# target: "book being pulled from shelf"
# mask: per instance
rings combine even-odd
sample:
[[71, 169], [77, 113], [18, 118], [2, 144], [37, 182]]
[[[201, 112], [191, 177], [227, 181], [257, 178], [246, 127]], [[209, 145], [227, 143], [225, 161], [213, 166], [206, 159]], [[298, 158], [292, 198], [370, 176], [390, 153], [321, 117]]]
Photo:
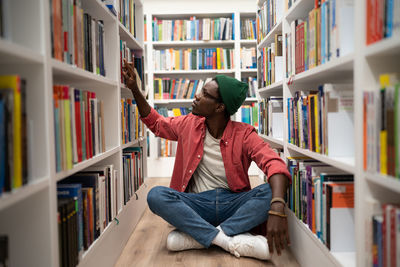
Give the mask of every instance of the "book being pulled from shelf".
[[0, 77], [0, 196], [3, 192], [7, 192], [20, 187], [28, 182], [28, 147], [27, 124], [26, 101], [26, 81], [17, 75], [5, 75]]
[[335, 58], [342, 57], [353, 52], [354, 48], [353, 40], [354, 32], [354, 2], [345, 0], [327, 0], [325, 1], [315, 1], [316, 4], [305, 19], [299, 19], [295, 20], [290, 23], [290, 31], [284, 35], [286, 48], [286, 78], [328, 62]]
[[114, 219], [124, 204], [122, 201], [121, 195], [125, 185], [122, 185], [117, 171], [112, 164], [109, 165], [89, 167], [83, 171], [66, 178], [57, 183], [58, 213], [59, 240], [60, 254], [60, 266], [76, 266], [84, 253], [102, 233], [105, 229]]
[[345, 173], [323, 163], [304, 157], [288, 157], [288, 167], [293, 179], [291, 185], [288, 190], [288, 206], [294, 213], [298, 219], [307, 224], [310, 230], [333, 252], [355, 252], [354, 197], [354, 179], [353, 175]]
[[154, 17], [152, 22], [153, 36], [153, 41], [174, 41], [197, 40], [202, 40], [206, 41], [215, 40], [234, 40], [234, 14], [232, 14], [232, 18], [225, 17], [215, 18], [201, 18], [197, 19], [196, 16], [192, 16], [188, 19], [174, 20], [164, 20]]
[[53, 92], [54, 115], [55, 135], [56, 161], [56, 171], [67, 170], [72, 169], [74, 164], [81, 162], [101, 153], [105, 152], [106, 148], [105, 141], [105, 132], [104, 109], [103, 101], [96, 98], [96, 93], [77, 89], [66, 85], [53, 85]]
[[399, 142], [400, 128], [400, 86], [399, 75], [392, 73], [390, 74], [383, 74], [379, 76], [380, 82], [379, 90], [371, 91], [365, 91], [363, 99], [363, 151], [363, 162], [364, 170], [375, 173], [375, 172], [394, 177], [400, 178], [400, 146]]
[[227, 70], [235, 68], [234, 59], [234, 49], [218, 48], [180, 49], [176, 50], [171, 48], [170, 49], [160, 50], [153, 50], [154, 69], [157, 71], [160, 70], [164, 71], [179, 70]]
[[104, 53], [104, 47], [105, 33], [103, 21], [94, 19], [89, 13], [85, 13], [82, 8], [81, 0], [76, 1], [62, 0], [50, 0], [51, 10], [51, 26], [52, 54], [53, 58], [103, 76], [105, 76]]
[[145, 128], [142, 121], [139, 118], [139, 114], [135, 100], [129, 99], [121, 98], [121, 116], [122, 138], [122, 145], [133, 141], [141, 137], [145, 136], [144, 132]]
[[241, 20], [241, 40], [256, 40], [257, 38], [256, 19], [245, 19]]
[[258, 103], [259, 109], [259, 133], [264, 135], [271, 136], [277, 139], [283, 139], [283, 125], [284, 121], [283, 104], [283, 97], [276, 97], [272, 96], [265, 99], [263, 99]]
[[400, 1], [396, 0], [381, 0], [383, 1], [366, 0], [366, 28], [366, 44], [369, 45], [385, 38], [391, 38], [389, 37], [400, 38]]
[[263, 4], [257, 12], [257, 22], [258, 42], [259, 44], [263, 40], [272, 29], [283, 17], [282, 0], [271, 0], [267, 1], [265, 0]]
[[145, 88], [146, 87], [142, 85], [144, 81], [144, 67], [143, 52], [138, 50], [133, 50], [128, 47], [126, 41], [124, 41], [120, 40], [120, 64], [121, 82], [122, 84], [126, 84], [126, 83], [123, 76], [123, 62], [124, 58], [128, 63], [133, 63], [133, 65], [137, 79], [138, 88], [141, 89], [145, 96], [147, 95]]
[[[158, 143], [157, 141], [158, 149], [158, 157], [174, 157], [176, 154], [177, 142], [161, 138], [158, 138]], [[187, 108], [183, 107], [177, 108], [155, 107], [158, 113], [164, 116], [165, 117], [174, 117], [188, 114], [191, 112], [191, 108]]]
[[240, 50], [241, 69], [256, 69], [257, 67], [256, 53], [256, 49], [255, 47], [247, 48], [242, 47]]
[[259, 83], [259, 88], [261, 88], [283, 80], [283, 65], [282, 42], [282, 34], [275, 34], [275, 40], [267, 47], [263, 47], [260, 51], [258, 59], [258, 64], [260, 70], [259, 75], [260, 76]]
[[325, 84], [318, 87], [317, 91], [296, 91], [293, 98], [287, 98], [288, 130], [288, 142], [303, 148], [332, 157], [354, 157], [354, 144], [349, 136], [353, 136], [354, 130], [354, 116], [353, 93], [353, 88], [351, 84]]

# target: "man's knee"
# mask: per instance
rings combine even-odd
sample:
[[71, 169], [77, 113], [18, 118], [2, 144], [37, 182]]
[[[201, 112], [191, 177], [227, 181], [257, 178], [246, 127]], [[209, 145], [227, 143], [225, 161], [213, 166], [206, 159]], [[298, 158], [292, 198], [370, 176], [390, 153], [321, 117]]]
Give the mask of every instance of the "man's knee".
[[162, 201], [163, 195], [167, 188], [163, 186], [155, 186], [157, 187], [153, 187], [149, 192], [147, 196], [147, 202], [150, 209], [151, 210], [154, 212], [157, 207], [159, 206]]

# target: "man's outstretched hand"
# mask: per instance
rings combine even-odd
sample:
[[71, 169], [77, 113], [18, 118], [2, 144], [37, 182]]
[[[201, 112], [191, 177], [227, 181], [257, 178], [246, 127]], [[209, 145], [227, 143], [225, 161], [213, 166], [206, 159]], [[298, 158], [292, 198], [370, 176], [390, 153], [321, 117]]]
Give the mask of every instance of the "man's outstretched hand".
[[134, 70], [133, 63], [128, 63], [125, 58], [124, 60], [124, 64], [122, 72], [124, 78], [126, 82], [127, 87], [132, 90], [138, 90], [136, 75]]
[[[283, 251], [287, 245], [290, 245], [290, 241], [289, 237], [288, 228], [287, 218], [281, 217], [274, 215], [269, 214], [267, 224], [267, 239], [270, 253], [273, 254], [274, 252], [274, 245], [278, 255], [281, 255], [281, 251]], [[283, 213], [283, 208], [278, 212]], [[275, 204], [281, 204], [279, 203], [272, 203]], [[272, 208], [271, 206], [271, 210], [275, 210]]]

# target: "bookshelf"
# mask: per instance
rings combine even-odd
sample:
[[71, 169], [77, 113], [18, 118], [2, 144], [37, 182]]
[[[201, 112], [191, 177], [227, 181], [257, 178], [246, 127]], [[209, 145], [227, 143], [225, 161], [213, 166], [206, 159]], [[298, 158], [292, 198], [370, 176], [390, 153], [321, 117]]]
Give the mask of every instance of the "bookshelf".
[[[93, 166], [112, 164], [118, 172], [118, 182], [123, 180], [123, 166], [122, 157], [123, 149], [136, 146], [142, 147], [145, 153], [147, 145], [145, 137], [123, 144], [121, 138], [121, 97], [132, 97], [130, 91], [120, 82], [120, 40], [124, 40], [129, 48], [140, 52], [144, 50], [143, 39], [143, 0], [135, 1], [136, 9], [136, 38], [130, 33], [100, 0], [82, 0], [82, 9], [90, 14], [95, 18], [104, 22], [105, 39], [104, 46], [104, 59], [106, 76], [101, 76], [52, 58], [51, 23], [50, 17], [51, 11], [50, 1], [35, 0], [31, 1], [7, 1], [3, 7], [9, 16], [5, 16], [8, 35], [0, 39], [0, 75], [18, 74], [27, 81], [26, 100], [27, 122], [28, 184], [0, 195], [0, 234], [8, 235], [8, 257], [10, 266], [59, 266], [59, 234], [57, 220], [57, 183], [67, 177]], [[56, 172], [56, 162], [53, 103], [53, 84], [64, 84], [95, 92], [98, 98], [104, 100], [105, 142], [105, 151], [74, 165], [71, 169]], [[146, 196], [148, 189], [145, 182], [127, 204], [120, 209], [117, 216], [119, 222], [111, 221], [102, 233], [81, 257], [78, 266], [111, 266], [115, 263], [143, 212], [146, 205]], [[144, 176], [146, 177], [147, 162], [144, 158]]]
[[[308, 70], [286, 77], [286, 46], [283, 44], [284, 65], [282, 70], [285, 74], [283, 80], [259, 89], [258, 93], [262, 99], [271, 96], [283, 96], [284, 102], [284, 140], [277, 139], [270, 136], [260, 135], [264, 140], [270, 143], [272, 147], [283, 148], [285, 157], [305, 156], [354, 175], [354, 191], [355, 208], [354, 216], [355, 234], [351, 237], [355, 244], [355, 250], [337, 253], [330, 251], [309, 228], [309, 226], [298, 219], [292, 211], [288, 210], [289, 226], [291, 241], [291, 250], [301, 266], [356, 266], [360, 267], [371, 266], [372, 256], [372, 215], [374, 215], [374, 203], [373, 199], [379, 203], [390, 203], [399, 204], [400, 188], [400, 178], [364, 170], [363, 163], [364, 154], [363, 145], [363, 129], [364, 125], [363, 96], [363, 91], [376, 91], [379, 87], [379, 74], [398, 72], [400, 68], [400, 37], [385, 38], [373, 44], [366, 45], [367, 1], [351, 1], [354, 6], [353, 12], [354, 36], [352, 44], [354, 51], [324, 63]], [[323, 83], [349, 83], [353, 84], [354, 106], [354, 133], [348, 136], [354, 146], [354, 156], [333, 157], [299, 147], [289, 142], [288, 129], [287, 98], [293, 97], [295, 91], [302, 90], [310, 90]], [[278, 32], [287, 33], [291, 31], [291, 22], [297, 19], [304, 19], [314, 7], [315, 1], [305, 0], [297, 0], [284, 12], [282, 20], [272, 27], [270, 32], [257, 45], [259, 54], [261, 49], [273, 41], [273, 35]], [[266, 2], [258, 0], [258, 9]], [[276, 1], [284, 6], [286, 1]], [[338, 125], [337, 131], [345, 130]]]
[[[147, 23], [147, 40], [146, 44], [147, 60], [146, 62], [149, 92], [149, 102], [153, 106], [172, 108], [187, 107], [191, 107], [192, 99], [155, 99], [153, 94], [154, 90], [154, 86], [153, 82], [154, 78], [166, 78], [177, 79], [181, 78], [192, 79], [202, 79], [211, 78], [218, 74], [223, 74], [240, 79], [248, 77], [256, 77], [257, 73], [257, 69], [242, 69], [240, 62], [240, 49], [243, 47], [247, 48], [256, 47], [256, 40], [241, 39], [241, 30], [239, 26], [242, 20], [247, 19], [255, 19], [255, 11], [245, 11], [241, 12], [228, 10], [224, 7], [221, 12], [191, 12], [186, 10], [180, 13], [169, 11], [154, 13], [152, 11], [150, 2], [149, 8], [145, 15]], [[159, 20], [173, 20], [177, 19], [181, 20], [188, 19], [194, 16], [198, 19], [207, 18], [218, 18], [222, 17], [229, 18], [233, 18], [235, 40], [187, 40], [179, 41], [175, 40], [167, 41], [164, 40], [154, 41], [152, 21], [156, 18]], [[207, 48], [215, 48], [217, 47], [227, 48], [234, 50], [234, 63], [235, 67], [230, 69], [209, 69], [187, 70], [156, 70], [154, 66], [154, 56], [153, 51], [167, 49], [183, 49], [192, 48], [196, 49]], [[158, 149], [157, 138], [149, 131], [150, 141], [150, 155], [148, 159], [148, 163], [155, 166], [160, 166], [148, 170], [151, 177], [166, 177], [171, 176], [174, 164], [174, 157], [158, 157]], [[258, 168], [252, 164], [249, 174], [258, 175]], [[246, 99], [245, 104], [249, 104], [258, 102], [256, 97]], [[232, 119], [241, 120], [241, 115], [239, 111]], [[189, 11], [194, 9], [190, 6]]]

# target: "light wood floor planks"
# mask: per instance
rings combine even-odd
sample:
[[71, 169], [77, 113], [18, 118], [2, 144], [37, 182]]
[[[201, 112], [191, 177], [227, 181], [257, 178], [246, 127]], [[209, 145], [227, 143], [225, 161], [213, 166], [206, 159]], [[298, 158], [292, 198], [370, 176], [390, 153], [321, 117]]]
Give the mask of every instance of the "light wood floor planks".
[[[295, 267], [299, 266], [290, 252], [286, 250], [279, 258], [275, 253], [271, 261], [262, 261], [243, 257], [239, 259], [228, 253], [218, 247], [214, 246], [208, 249], [198, 250], [191, 250], [180, 252], [171, 252], [166, 249], [166, 240], [169, 232], [173, 230], [173, 227], [156, 215], [153, 214], [147, 206], [143, 216], [136, 227], [115, 266], [118, 267], [166, 267], [170, 266], [179, 267], [237, 267], [241, 266], [252, 267], [264, 266]], [[145, 181], [150, 188], [156, 185], [169, 186], [169, 178], [150, 178]], [[259, 185], [259, 181], [252, 179], [252, 186]]]

